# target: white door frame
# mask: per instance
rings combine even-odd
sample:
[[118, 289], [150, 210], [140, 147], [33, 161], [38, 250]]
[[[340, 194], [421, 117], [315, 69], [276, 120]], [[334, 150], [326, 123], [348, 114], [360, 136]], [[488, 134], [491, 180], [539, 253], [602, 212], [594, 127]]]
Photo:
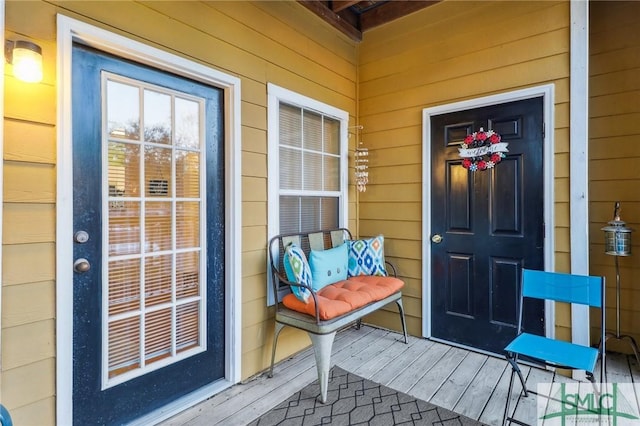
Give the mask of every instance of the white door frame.
[[[544, 236], [544, 269], [550, 271], [554, 270], [554, 253], [555, 249], [554, 222], [554, 128], [554, 84], [540, 86], [519, 90], [423, 109], [423, 142], [422, 149], [423, 153], [422, 220], [423, 225], [422, 240], [422, 275], [423, 279], [422, 316], [422, 335], [427, 338], [431, 338], [431, 245], [430, 241], [431, 233], [431, 201], [430, 197], [431, 187], [431, 116], [436, 115], [490, 106], [503, 103], [539, 97], [543, 97], [543, 121], [546, 129], [543, 142], [544, 152], [543, 164], [544, 176], [544, 207], [543, 211], [545, 227]], [[555, 307], [553, 303], [546, 302], [545, 307], [545, 334], [552, 338], [555, 334]]]
[[57, 167], [56, 294], [56, 344], [57, 349], [56, 366], [56, 388], [57, 424], [72, 424], [72, 382], [73, 275], [73, 204], [71, 83], [72, 42], [79, 42], [127, 59], [131, 59], [164, 71], [187, 77], [224, 90], [225, 158], [225, 245], [226, 249], [225, 292], [225, 378], [188, 395], [138, 420], [140, 424], [155, 423], [181, 411], [240, 381], [241, 375], [241, 165], [241, 102], [240, 79], [195, 62], [59, 14], [57, 19], [58, 133]]

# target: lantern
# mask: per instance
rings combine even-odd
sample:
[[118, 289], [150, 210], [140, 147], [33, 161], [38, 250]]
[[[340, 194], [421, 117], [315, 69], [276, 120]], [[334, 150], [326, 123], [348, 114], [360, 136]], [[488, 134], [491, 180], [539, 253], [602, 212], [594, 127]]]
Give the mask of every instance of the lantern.
[[620, 328], [620, 275], [618, 257], [623, 256], [629, 256], [631, 253], [631, 229], [627, 227], [625, 222], [620, 219], [620, 203], [616, 201], [614, 209], [614, 217], [612, 221], [608, 222], [608, 226], [601, 228], [605, 233], [605, 254], [615, 256], [616, 290], [616, 332], [607, 332], [607, 338], [613, 338], [619, 340], [627, 339], [633, 351], [639, 366], [640, 364], [640, 359], [638, 347], [634, 338], [629, 335], [621, 335]]

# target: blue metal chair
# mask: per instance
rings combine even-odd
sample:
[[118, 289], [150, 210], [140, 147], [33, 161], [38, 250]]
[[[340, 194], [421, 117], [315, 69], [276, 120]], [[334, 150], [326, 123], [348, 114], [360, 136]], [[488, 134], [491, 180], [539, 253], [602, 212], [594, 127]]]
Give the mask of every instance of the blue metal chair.
[[[601, 359], [600, 383], [604, 382], [605, 366], [605, 277], [587, 276], [522, 269], [521, 296], [519, 302], [519, 310], [518, 329], [516, 338], [505, 347], [506, 358], [512, 367], [511, 375], [503, 419], [503, 425], [513, 422], [520, 424], [526, 424], [508, 416], [511, 394], [513, 387], [514, 375], [517, 374], [521, 382], [524, 396], [527, 397], [529, 392], [535, 394], [535, 392], [526, 388], [525, 382], [517, 361], [520, 356], [525, 356], [546, 366], [572, 370], [584, 370], [588, 379], [595, 385], [594, 374], [598, 359]], [[578, 304], [599, 308], [601, 312], [601, 336], [599, 349], [527, 333], [522, 331], [524, 304], [525, 298], [532, 298]]]
[[1, 403], [0, 406], [0, 426], [11, 426], [13, 425], [11, 417], [7, 409]]

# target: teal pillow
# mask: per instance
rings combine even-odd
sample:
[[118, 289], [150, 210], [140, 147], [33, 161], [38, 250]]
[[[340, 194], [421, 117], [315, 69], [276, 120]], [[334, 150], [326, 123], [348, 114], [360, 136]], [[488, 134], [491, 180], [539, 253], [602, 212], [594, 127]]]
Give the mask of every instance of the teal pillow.
[[[305, 255], [302, 249], [293, 242], [285, 247], [284, 254], [283, 263], [286, 275], [288, 280], [295, 283], [304, 284], [312, 288], [312, 276], [310, 268]], [[307, 288], [296, 286], [290, 286], [293, 294], [300, 300], [305, 303], [307, 303], [312, 294]]]
[[317, 251], [313, 250], [310, 252], [309, 261], [313, 282], [313, 289], [317, 291], [330, 284], [347, 279], [348, 265], [348, 248], [346, 243], [331, 249]]
[[359, 240], [348, 241], [349, 248], [348, 255], [348, 276], [369, 275], [387, 276], [385, 267], [384, 250], [384, 237], [380, 235], [374, 238]]

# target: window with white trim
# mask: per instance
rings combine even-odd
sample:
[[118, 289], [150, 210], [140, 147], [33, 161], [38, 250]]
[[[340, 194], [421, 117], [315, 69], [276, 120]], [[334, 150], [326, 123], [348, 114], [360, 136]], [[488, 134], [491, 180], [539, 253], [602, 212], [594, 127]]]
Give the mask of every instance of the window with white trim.
[[[331, 106], [274, 85], [269, 84], [268, 118], [269, 122], [268, 136], [269, 142], [269, 235], [302, 232], [345, 226], [347, 215], [347, 139], [348, 113]], [[269, 283], [269, 304], [273, 303], [272, 287]]]

